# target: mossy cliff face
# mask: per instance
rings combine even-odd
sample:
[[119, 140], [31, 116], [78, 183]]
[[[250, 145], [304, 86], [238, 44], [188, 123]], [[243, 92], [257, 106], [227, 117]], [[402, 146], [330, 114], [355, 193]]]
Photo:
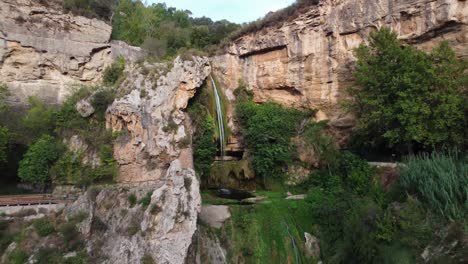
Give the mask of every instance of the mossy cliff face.
[[[290, 17], [285, 21], [278, 21], [275, 25], [266, 27], [261, 30], [243, 35], [227, 46], [225, 55], [213, 57], [214, 71], [229, 100], [233, 100], [232, 93], [238, 86], [238, 81], [243, 80], [254, 93], [254, 100], [258, 102], [275, 101], [289, 107], [301, 107], [319, 109], [319, 119], [330, 119], [333, 126], [340, 129], [348, 128], [353, 125], [352, 118], [337, 110], [339, 100], [345, 96], [344, 90], [352, 84], [352, 71], [355, 60], [353, 49], [366, 42], [370, 32], [384, 26], [389, 27], [398, 34], [400, 39], [417, 46], [429, 50], [442, 40], [447, 40], [459, 56], [468, 57], [467, 38], [468, 2], [460, 0], [413, 0], [409, 1], [365, 0], [348, 1], [338, 0], [323, 0], [320, 4], [307, 7], [295, 17]], [[231, 115], [228, 123], [233, 124]]]

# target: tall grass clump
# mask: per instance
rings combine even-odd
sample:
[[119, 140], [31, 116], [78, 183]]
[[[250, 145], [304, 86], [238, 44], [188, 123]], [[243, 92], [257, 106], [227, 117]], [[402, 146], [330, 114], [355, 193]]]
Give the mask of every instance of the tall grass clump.
[[462, 156], [454, 150], [447, 152], [434, 152], [430, 154], [421, 154], [414, 156], [409, 156], [404, 160], [405, 166], [401, 166], [401, 176], [400, 180], [401, 184], [408, 192], [417, 194], [420, 199], [436, 212], [449, 219], [460, 219], [467, 215], [468, 207], [468, 170], [467, 155]]

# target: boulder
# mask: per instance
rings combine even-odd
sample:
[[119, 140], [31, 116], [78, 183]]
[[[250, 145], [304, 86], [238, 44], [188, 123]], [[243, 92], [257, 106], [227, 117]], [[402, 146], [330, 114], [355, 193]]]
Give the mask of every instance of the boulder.
[[95, 111], [94, 107], [92, 105], [87, 99], [83, 99], [78, 102], [75, 107], [79, 114], [84, 118], [86, 118], [92, 115]]
[[305, 250], [306, 256], [316, 259], [320, 259], [320, 247], [318, 238], [306, 232], [304, 233], [305, 239]]

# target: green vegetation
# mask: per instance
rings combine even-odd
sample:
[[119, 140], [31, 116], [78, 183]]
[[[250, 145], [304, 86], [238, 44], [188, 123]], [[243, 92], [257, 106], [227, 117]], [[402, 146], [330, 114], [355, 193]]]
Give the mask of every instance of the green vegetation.
[[21, 250], [15, 249], [8, 255], [8, 259], [9, 263], [14, 264], [22, 264], [26, 263], [29, 257], [25, 252]]
[[23, 181], [35, 184], [44, 185], [50, 181], [49, 170], [52, 165], [60, 156], [64, 151], [64, 146], [56, 141], [57, 140], [48, 135], [43, 135], [37, 142], [30, 146], [30, 147], [24, 156], [19, 165], [18, 175]]
[[10, 136], [8, 128], [0, 126], [0, 163], [7, 161], [8, 149], [9, 142], [10, 140]]
[[359, 130], [357, 137], [362, 144], [369, 147], [389, 147], [398, 151], [410, 153], [416, 150], [429, 149], [439, 149], [443, 146], [458, 146], [463, 147], [466, 143], [466, 131], [468, 127], [467, 103], [468, 97], [465, 88], [468, 83], [468, 79], [465, 73], [468, 65], [467, 61], [458, 59], [452, 49], [448, 46], [447, 42], [443, 42], [429, 54], [419, 50], [411, 46], [403, 45], [398, 41], [396, 33], [391, 32], [389, 28], [384, 28], [371, 34], [369, 46], [362, 44], [356, 51], [358, 62], [354, 73], [357, 86], [351, 89], [350, 93], [355, 97], [350, 106], [358, 116], [358, 126]]
[[213, 106], [211, 98], [212, 98], [211, 94], [208, 92], [205, 85], [201, 89], [190, 102], [188, 109], [188, 113], [190, 116], [194, 130], [192, 137], [194, 152], [193, 156], [194, 158], [195, 169], [202, 179], [209, 176], [211, 165], [213, 162], [217, 149], [214, 140], [215, 136], [214, 129], [215, 131], [214, 120], [209, 110], [211, 105]]
[[145, 209], [149, 206], [151, 202], [151, 198], [153, 193], [153, 191], [148, 191], [146, 195], [139, 200], [138, 203]]
[[466, 218], [468, 210], [468, 193], [466, 187], [468, 184], [468, 156], [460, 156], [459, 152], [453, 152], [443, 153], [434, 152], [431, 154], [422, 154], [406, 158], [401, 168], [401, 185], [407, 192], [415, 194], [420, 198], [423, 203], [436, 212], [450, 219], [461, 219]]
[[34, 221], [33, 224], [34, 227], [39, 236], [44, 237], [45, 237], [55, 232], [55, 228], [53, 224], [53, 223], [50, 222], [50, 219], [45, 218], [41, 218]]
[[281, 177], [283, 174], [283, 168], [292, 163], [293, 158], [292, 151], [290, 144], [291, 138], [298, 133], [298, 128], [300, 121], [304, 119], [305, 114], [295, 109], [287, 109], [276, 103], [269, 102], [259, 105], [255, 104], [248, 96], [240, 95], [244, 91], [237, 91], [238, 99], [236, 110], [237, 117], [243, 128], [246, 146], [251, 151], [252, 159], [252, 165], [257, 175], [261, 177], [265, 185], [265, 180], [270, 177]]
[[204, 49], [217, 44], [240, 26], [229, 22], [225, 20], [214, 22], [210, 19], [205, 17], [201, 18], [190, 18], [191, 13], [187, 10], [179, 10], [168, 7], [163, 3], [154, 4], [146, 6], [140, 1], [124, 0], [120, 0], [115, 8], [113, 20], [113, 29], [112, 38], [125, 41], [133, 45], [140, 46], [147, 50], [150, 55], [159, 59], [176, 55], [180, 50], [193, 48], [200, 49]]
[[137, 201], [137, 199], [136, 195], [132, 193], [132, 195], [131, 193], [128, 197], [129, 207], [132, 208], [136, 205]]
[[123, 57], [119, 57], [114, 63], [105, 69], [103, 76], [103, 84], [111, 86], [115, 84], [120, 77], [121, 79], [124, 70], [125, 68], [125, 60]]

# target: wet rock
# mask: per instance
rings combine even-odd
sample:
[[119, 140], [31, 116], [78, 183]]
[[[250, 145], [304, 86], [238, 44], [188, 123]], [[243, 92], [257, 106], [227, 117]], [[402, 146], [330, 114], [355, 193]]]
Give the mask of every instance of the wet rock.
[[231, 216], [228, 206], [218, 205], [210, 205], [208, 206], [203, 206], [199, 215], [200, 219], [204, 222], [212, 227], [217, 228], [221, 228], [226, 220], [230, 218]]
[[305, 251], [307, 256], [316, 259], [320, 259], [320, 251], [319, 240], [314, 236], [306, 232], [304, 233], [305, 239]]

